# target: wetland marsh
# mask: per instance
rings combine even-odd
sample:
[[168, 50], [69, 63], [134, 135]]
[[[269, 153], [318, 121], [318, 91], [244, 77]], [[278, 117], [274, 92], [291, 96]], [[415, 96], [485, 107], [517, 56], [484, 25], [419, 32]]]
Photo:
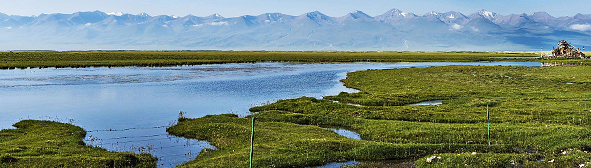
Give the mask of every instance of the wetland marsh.
[[[260, 166], [297, 167], [349, 161], [368, 161], [418, 159], [413, 163], [418, 167], [520, 167], [572, 167], [589, 164], [591, 139], [590, 118], [591, 99], [589, 66], [522, 67], [510, 66], [447, 66], [435, 67], [358, 71], [349, 73], [343, 81], [347, 87], [358, 89], [358, 93], [341, 93], [336, 96], [327, 96], [322, 99], [306, 97], [278, 101], [268, 105], [251, 108], [256, 113], [245, 118], [228, 115], [216, 115], [193, 119], [179, 119], [179, 124], [168, 129], [171, 134], [208, 140], [221, 149], [203, 155], [183, 166], [211, 166], [246, 165], [247, 144], [244, 134], [249, 134], [248, 118], [257, 117], [260, 140], [255, 146], [255, 165]], [[362, 140], [355, 140], [332, 134], [317, 126], [345, 127], [359, 133]], [[403, 106], [410, 103], [416, 103], [435, 99], [444, 100], [443, 104], [435, 106]], [[487, 145], [487, 103], [490, 107], [491, 117], [491, 145]], [[351, 106], [343, 103], [355, 103], [363, 106]], [[220, 160], [229, 156], [236, 159]], [[221, 130], [232, 130], [225, 133]]]
[[[280, 56], [246, 57], [252, 60], [234, 60], [234, 62], [259, 62], [159, 67], [141, 67], [167, 65], [151, 59], [162, 55], [149, 54], [143, 59], [154, 64], [139, 63], [137, 67], [120, 67], [128, 64], [113, 64], [120, 59], [98, 61], [98, 65], [111, 67], [21, 69], [1, 70], [0, 85], [1, 103], [3, 107], [1, 127], [4, 132], [14, 130], [10, 125], [23, 119], [55, 120], [75, 124], [86, 130], [85, 145], [104, 148], [112, 152], [129, 152], [149, 154], [158, 158], [158, 167], [171, 167], [187, 161], [182, 167], [239, 167], [246, 166], [249, 131], [248, 118], [257, 117], [257, 140], [255, 146], [255, 165], [267, 167], [317, 166], [335, 162], [348, 163], [373, 163], [390, 160], [416, 160], [415, 166], [460, 165], [488, 166], [503, 165], [548, 166], [548, 162], [539, 162], [540, 159], [557, 160], [549, 165], [568, 166], [581, 163], [589, 157], [581, 153], [588, 152], [589, 100], [587, 66], [568, 66], [542, 67], [540, 62], [432, 62], [445, 60], [452, 61], [486, 60], [499, 54], [466, 53], [454, 55], [413, 53], [404, 57], [395, 52], [389, 56], [375, 52], [365, 55], [353, 51], [342, 58], [323, 52], [319, 55], [295, 52], [278, 52]], [[18, 68], [17, 63], [34, 67], [58, 66], [63, 67], [91, 66], [98, 60], [92, 59], [60, 63], [52, 57], [34, 63], [23, 61], [5, 61], [4, 68]], [[492, 146], [486, 145], [483, 109], [486, 103], [491, 105]], [[429, 61], [412, 63], [325, 63], [330, 62], [355, 62], [360, 60], [394, 62], [402, 60]], [[21, 160], [27, 156], [18, 152], [2, 157], [9, 161]], [[264, 63], [258, 61], [288, 61], [317, 63]], [[229, 52], [232, 57], [253, 52]], [[0, 148], [12, 142], [0, 139]], [[114, 161], [123, 154], [104, 157]], [[118, 54], [97, 52], [112, 57]], [[195, 64], [174, 62], [170, 65]], [[510, 56], [531, 56], [527, 54], [514, 54]], [[405, 106], [421, 102], [421, 106]], [[433, 155], [442, 159], [428, 159]], [[345, 132], [352, 137], [340, 136]], [[184, 115], [178, 120], [180, 110]], [[485, 157], [499, 158], [493, 161]], [[95, 164], [111, 164], [101, 161]], [[13, 57], [3, 59], [23, 59]], [[154, 160], [144, 159], [146, 163]]]
[[0, 71], [3, 75], [0, 79], [3, 113], [1, 113], [3, 129], [11, 128], [10, 125], [22, 119], [58, 120], [75, 124], [89, 131], [84, 139], [87, 144], [119, 152], [125, 151], [138, 153], [143, 148], [159, 159], [158, 165], [162, 167], [171, 167], [194, 158], [203, 148], [215, 148], [206, 142], [172, 136], [165, 133], [165, 128], [174, 124], [180, 110], [186, 112], [185, 117], [195, 118], [211, 114], [233, 113], [242, 116], [250, 115], [248, 108], [273, 102], [277, 100], [306, 96], [320, 98], [324, 96], [336, 95], [341, 91], [356, 92], [345, 88], [339, 80], [345, 78], [345, 72], [360, 70], [455, 65], [506, 65], [541, 66], [535, 62], [462, 63], [446, 62], [433, 62], [431, 63], [345, 63], [333, 64], [263, 63], [221, 64], [169, 67], [123, 67], [20, 69]]

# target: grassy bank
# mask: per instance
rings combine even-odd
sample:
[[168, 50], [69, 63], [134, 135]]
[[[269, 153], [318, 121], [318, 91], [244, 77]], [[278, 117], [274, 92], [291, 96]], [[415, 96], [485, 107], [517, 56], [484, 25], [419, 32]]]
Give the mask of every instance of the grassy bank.
[[157, 159], [148, 154], [137, 154], [125, 152], [110, 152], [105, 149], [96, 147], [87, 147], [83, 141], [86, 133], [82, 128], [68, 124], [49, 121], [24, 120], [12, 125], [18, 129], [6, 129], [0, 131], [0, 167], [156, 167], [156, 163]]
[[[345, 160], [374, 160], [419, 159], [414, 163], [420, 167], [509, 167], [513, 166], [554, 167], [572, 167], [587, 163], [591, 158], [591, 134], [590, 123], [591, 113], [590, 66], [522, 67], [449, 66], [439, 67], [360, 71], [349, 73], [343, 82], [349, 87], [362, 91], [354, 94], [343, 93], [320, 100], [306, 97], [281, 101], [250, 109], [257, 113], [245, 118], [225, 115], [211, 116], [195, 119], [181, 119], [178, 124], [168, 130], [171, 134], [210, 141], [220, 149], [202, 154], [184, 166], [230, 167], [223, 163], [230, 162], [241, 167], [245, 167], [249, 141], [249, 117], [256, 117], [259, 122], [256, 128], [260, 130], [255, 148], [255, 163], [261, 166], [310, 166]], [[359, 141], [343, 138], [330, 131], [317, 126], [344, 127], [359, 133], [363, 140]], [[491, 147], [487, 141], [486, 107], [489, 103], [491, 118]], [[442, 105], [432, 106], [403, 106], [427, 100], [444, 100]], [[275, 124], [274, 129], [265, 129]], [[427, 162], [432, 155], [437, 157]], [[355, 106], [347, 103], [362, 105]]]
[[[488, 150], [500, 152], [512, 149], [502, 145], [496, 145], [489, 147], [482, 145], [450, 144], [401, 144], [367, 141], [361, 141], [345, 138], [329, 130], [315, 126], [294, 124], [286, 122], [274, 122], [262, 120], [256, 122], [256, 141], [254, 153], [254, 167], [301, 167], [325, 164], [336, 161], [361, 160], [394, 160], [408, 158], [414, 158], [434, 153], [451, 151], [458, 152], [478, 151], [483, 152]], [[218, 150], [203, 150], [196, 159], [180, 166], [181, 167], [248, 167], [249, 162], [250, 136], [250, 118], [240, 118], [232, 114], [211, 115], [196, 119], [181, 119], [178, 124], [166, 130], [174, 135], [203, 140], [207, 141], [218, 148]]]
[[257, 52], [239, 51], [193, 51], [189, 52], [173, 51], [168, 52], [148, 51], [136, 51], [106, 52], [102, 51], [80, 52], [51, 52], [47, 51], [31, 52], [16, 52], [0, 52], [0, 69], [17, 68], [73, 67], [108, 66], [164, 66], [233, 63], [258, 62], [304, 62], [308, 63], [331, 62], [421, 62], [444, 61], [490, 61], [489, 57], [510, 57], [535, 56], [535, 54], [525, 53], [507, 53], [485, 52], [267, 52], [261, 51]]

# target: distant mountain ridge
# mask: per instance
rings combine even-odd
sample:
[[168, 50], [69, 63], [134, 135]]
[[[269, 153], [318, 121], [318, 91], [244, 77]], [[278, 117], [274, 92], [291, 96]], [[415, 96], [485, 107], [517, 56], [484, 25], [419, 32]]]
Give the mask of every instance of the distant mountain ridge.
[[249, 15], [227, 18], [217, 14], [203, 17], [190, 15], [184, 16], [163, 15], [153, 16], [144, 13], [135, 15], [120, 12], [108, 13], [97, 11], [66, 14], [43, 14], [36, 16], [24, 16], [0, 14], [0, 50], [48, 49], [53, 50], [135, 49], [142, 50], [411, 50], [433, 50], [437, 51], [464, 50], [486, 51], [507, 50], [539, 50], [542, 46], [548, 51], [559, 40], [565, 39], [580, 47], [591, 45], [588, 39], [591, 37], [591, 14], [580, 14], [570, 17], [554, 17], [545, 12], [536, 12], [532, 14], [518, 14], [502, 15], [486, 10], [481, 10], [468, 15], [453, 11], [442, 13], [433, 11], [422, 15], [404, 12], [398, 9], [392, 9], [379, 16], [370, 16], [361, 11], [355, 11], [339, 17], [328, 16], [318, 11], [311, 12], [296, 16], [279, 13], [267, 13], [255, 16]]

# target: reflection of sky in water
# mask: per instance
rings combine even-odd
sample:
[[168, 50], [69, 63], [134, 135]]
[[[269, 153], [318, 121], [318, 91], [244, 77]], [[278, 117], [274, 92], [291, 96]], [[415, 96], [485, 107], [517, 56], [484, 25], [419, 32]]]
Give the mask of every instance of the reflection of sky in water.
[[[112, 151], [137, 151], [145, 149], [160, 158], [159, 162], [164, 167], [170, 167], [195, 157], [202, 148], [210, 146], [205, 142], [175, 137], [166, 135], [165, 127], [174, 124], [180, 111], [186, 112], [186, 117], [195, 118], [210, 114], [233, 113], [246, 116], [250, 107], [278, 100], [306, 96], [320, 98], [327, 95], [335, 95], [342, 91], [355, 91], [346, 88], [339, 82], [348, 72], [357, 70], [454, 65], [494, 65], [498, 64], [507, 65], [540, 66], [537, 62], [493, 63], [367, 63], [321, 64], [261, 63], [227, 64], [167, 67], [60, 68], [0, 70], [0, 129], [11, 128], [12, 124], [22, 119], [43, 119], [70, 122], [87, 130], [87, 142], [106, 148]], [[126, 128], [132, 129], [120, 131], [93, 131], [111, 129], [120, 130]]]
[[340, 128], [327, 128], [342, 136], [353, 139], [360, 140], [361, 140], [361, 138], [359, 134], [355, 132], [345, 129], [341, 128]]
[[349, 161], [345, 162], [339, 162], [331, 163], [321, 166], [314, 167], [317, 168], [339, 168], [347, 166], [352, 166], [356, 164], [358, 164], [361, 162], [353, 161]]
[[425, 101], [413, 104], [409, 104], [408, 106], [419, 106], [434, 105], [438, 105], [443, 104], [443, 100], [432, 100], [428, 101]]

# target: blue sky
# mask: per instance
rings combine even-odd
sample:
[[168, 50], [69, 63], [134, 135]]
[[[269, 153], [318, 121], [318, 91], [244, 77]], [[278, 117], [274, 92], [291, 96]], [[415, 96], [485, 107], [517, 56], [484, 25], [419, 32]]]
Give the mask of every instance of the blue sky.
[[[552, 0], [375, 0], [371, 1], [357, 0], [49, 0], [0, 0], [0, 12], [13, 15], [38, 15], [42, 13], [73, 13], [79, 11], [90, 11], [99, 10], [105, 12], [120, 12], [136, 14], [145, 12], [151, 15], [173, 15], [184, 16], [188, 14], [199, 16], [205, 16], [217, 13], [226, 17], [232, 17], [246, 15], [258, 15], [264, 13], [278, 12], [293, 15], [298, 15], [313, 11], [319, 11], [330, 16], [342, 16], [354, 10], [360, 10], [372, 16], [380, 15], [393, 8], [397, 8], [405, 12], [411, 12], [417, 14], [423, 14], [433, 11], [441, 12], [454, 11], [462, 12], [467, 15], [483, 8], [503, 15], [525, 13], [530, 14], [537, 11], [545, 11], [554, 16], [572, 16], [578, 13], [591, 14], [591, 3], [587, 0], [566, 0], [560, 1]], [[559, 2], [564, 3], [569, 5], [560, 5]]]

